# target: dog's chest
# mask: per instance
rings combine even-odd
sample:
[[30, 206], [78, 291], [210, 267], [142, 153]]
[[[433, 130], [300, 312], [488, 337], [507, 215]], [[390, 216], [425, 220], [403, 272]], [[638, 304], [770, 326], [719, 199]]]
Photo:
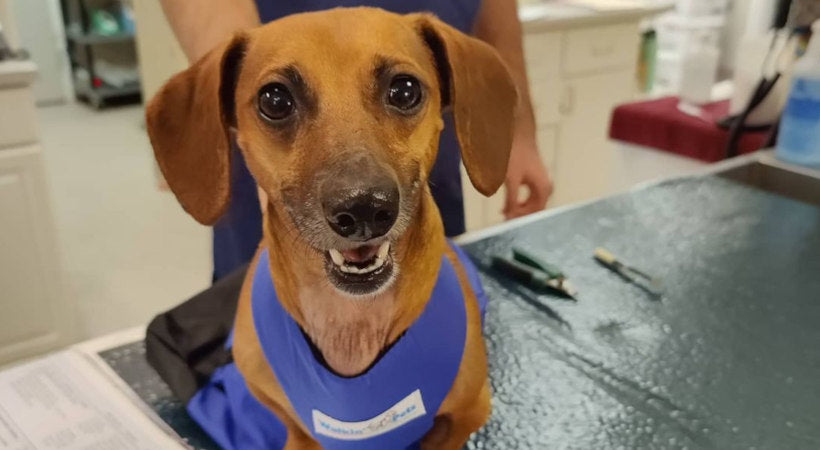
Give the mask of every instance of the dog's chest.
[[[405, 448], [420, 439], [431, 429], [436, 415], [454, 383], [464, 354], [467, 331], [467, 314], [462, 289], [453, 265], [444, 258], [433, 289], [420, 315], [397, 337], [388, 336], [386, 329], [404, 296], [387, 297], [351, 304], [348, 299], [322, 295], [319, 287], [300, 291], [298, 296], [312, 294], [300, 308], [301, 327], [279, 302], [264, 252], [254, 275], [251, 297], [252, 318], [260, 347], [282, 390], [302, 424], [324, 448], [343, 449], [362, 449]], [[357, 376], [341, 377], [316, 358], [303, 334], [319, 324], [326, 327], [324, 332], [315, 333], [318, 341], [325, 339], [327, 349], [334, 345], [350, 354], [351, 349], [367, 349], [367, 358], [341, 357], [365, 368], [363, 372], [356, 367]], [[378, 341], [396, 339], [385, 352]], [[327, 355], [344, 355], [340, 352]]]
[[395, 299], [392, 289], [371, 299], [352, 299], [344, 297], [327, 285], [303, 289], [300, 293], [300, 303], [305, 321], [305, 331], [322, 354], [327, 364], [336, 372], [342, 375], [351, 376], [362, 372], [373, 363], [381, 351], [388, 345], [389, 333], [395, 312]]

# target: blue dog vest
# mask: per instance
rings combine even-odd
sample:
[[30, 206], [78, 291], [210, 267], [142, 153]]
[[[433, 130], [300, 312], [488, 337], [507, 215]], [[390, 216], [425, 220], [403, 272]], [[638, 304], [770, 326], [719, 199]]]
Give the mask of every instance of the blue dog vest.
[[[317, 360], [305, 336], [298, 325], [279, 303], [270, 273], [267, 251], [262, 251], [254, 274], [251, 299], [254, 323], [264, 355], [301, 421], [323, 448], [369, 450], [417, 448], [420, 439], [431, 429], [435, 415], [453, 383], [461, 362], [466, 336], [466, 319], [465, 302], [455, 268], [444, 256], [431, 297], [421, 315], [391, 347], [363, 375], [347, 378], [332, 373]], [[275, 415], [253, 397], [234, 362], [216, 370], [206, 385], [193, 396], [187, 406], [188, 412], [219, 445], [228, 450], [275, 449], [283, 448], [288, 432]], [[477, 296], [482, 316], [487, 302], [476, 271], [465, 254], [453, 245]]]

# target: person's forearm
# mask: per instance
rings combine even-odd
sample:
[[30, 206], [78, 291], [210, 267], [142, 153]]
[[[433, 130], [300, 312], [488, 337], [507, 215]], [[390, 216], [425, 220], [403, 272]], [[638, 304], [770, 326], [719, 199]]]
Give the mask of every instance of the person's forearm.
[[160, 0], [166, 16], [186, 56], [192, 64], [221, 42], [229, 38], [237, 31], [257, 26], [260, 22], [257, 10], [253, 0], [212, 0], [202, 1], [180, 0]]
[[483, 0], [473, 31], [476, 37], [493, 46], [498, 52], [507, 65], [514, 79], [519, 95], [519, 100], [515, 128], [515, 139], [535, 139], [535, 123], [533, 110], [530, 98], [529, 89], [522, 43], [522, 30], [520, 21], [518, 17], [516, 0]]

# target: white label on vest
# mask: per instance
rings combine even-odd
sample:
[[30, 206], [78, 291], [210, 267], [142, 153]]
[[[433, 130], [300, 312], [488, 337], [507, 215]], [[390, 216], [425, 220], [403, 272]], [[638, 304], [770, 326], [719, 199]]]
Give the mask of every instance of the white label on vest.
[[357, 422], [344, 422], [331, 417], [315, 409], [312, 412], [315, 433], [341, 440], [362, 440], [384, 434], [426, 414], [420, 390], [418, 389], [382, 413], [368, 420]]

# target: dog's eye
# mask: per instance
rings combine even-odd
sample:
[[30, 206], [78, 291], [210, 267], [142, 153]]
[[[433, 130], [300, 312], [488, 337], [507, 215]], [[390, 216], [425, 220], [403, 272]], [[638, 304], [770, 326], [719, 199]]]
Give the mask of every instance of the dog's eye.
[[419, 81], [414, 77], [407, 75], [399, 75], [392, 79], [388, 93], [387, 100], [390, 105], [402, 111], [408, 111], [413, 109], [421, 102], [422, 92]]
[[291, 115], [295, 108], [295, 103], [293, 98], [287, 87], [280, 83], [272, 83], [264, 86], [259, 90], [258, 105], [259, 110], [263, 116], [272, 121], [279, 121], [285, 119]]

